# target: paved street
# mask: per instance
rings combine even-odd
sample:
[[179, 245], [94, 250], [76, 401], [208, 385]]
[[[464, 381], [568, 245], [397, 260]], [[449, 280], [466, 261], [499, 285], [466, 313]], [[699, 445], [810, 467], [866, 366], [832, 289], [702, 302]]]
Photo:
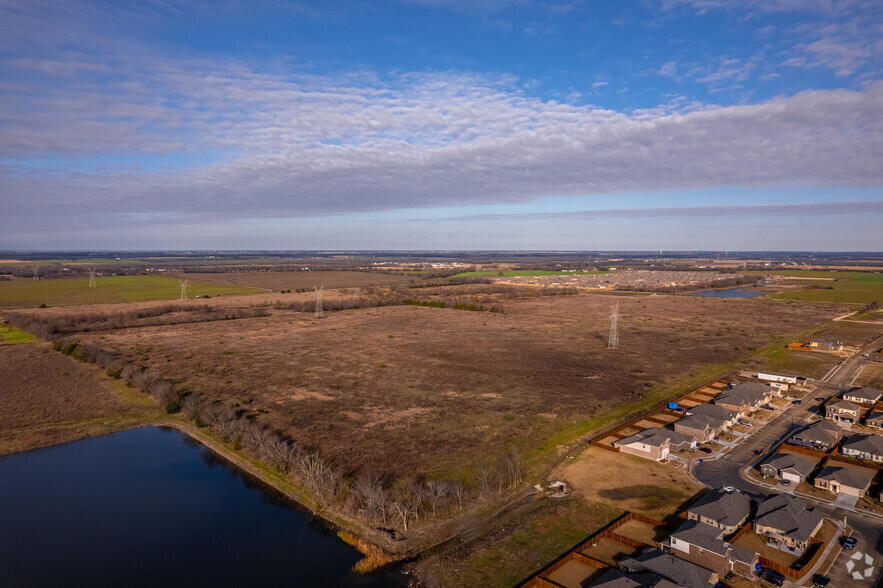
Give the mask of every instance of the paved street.
[[[801, 405], [792, 405], [735, 448], [717, 459], [694, 464], [692, 471], [697, 480], [711, 487], [733, 486], [757, 499], [762, 499], [773, 493], [794, 493], [790, 487], [757, 484], [742, 477], [740, 470], [765, 455], [793, 429], [801, 427], [809, 422], [813, 412], [821, 402], [817, 398], [827, 398], [839, 391], [841, 385], [846, 385], [863, 362], [861, 351], [845, 361], [828, 375], [827, 382], [809, 381], [818, 388], [805, 397]], [[845, 516], [859, 544], [853, 551], [842, 551], [828, 573], [832, 580], [831, 586], [872, 586], [880, 574], [883, 560], [883, 520], [868, 513], [856, 512], [844, 501], [832, 504], [803, 498], [818, 507], [833, 519], [841, 522]], [[872, 345], [883, 345], [883, 336], [875, 341]]]

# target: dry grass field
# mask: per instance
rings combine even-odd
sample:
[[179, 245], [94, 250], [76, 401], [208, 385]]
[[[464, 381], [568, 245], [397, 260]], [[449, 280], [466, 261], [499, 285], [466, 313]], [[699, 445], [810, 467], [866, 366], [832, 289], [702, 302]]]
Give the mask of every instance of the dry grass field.
[[[205, 397], [235, 406], [349, 471], [395, 476], [470, 473], [478, 460], [497, 458], [513, 446], [529, 453], [558, 432], [603, 415], [605, 411], [649, 395], [706, 364], [726, 364], [769, 342], [773, 334], [796, 333], [840, 312], [835, 306], [791, 304], [767, 300], [723, 300], [693, 297], [584, 295], [543, 297], [507, 301], [505, 314], [413, 307], [388, 307], [336, 312], [319, 321], [304, 313], [277, 311], [268, 317], [164, 327], [146, 327], [76, 335], [82, 343], [93, 343], [155, 369]], [[621, 302], [620, 350], [607, 350], [608, 309], [614, 299]]]
[[261, 288], [270, 290], [297, 289], [312, 289], [323, 284], [326, 289], [363, 287], [371, 285], [382, 286], [406, 283], [409, 279], [403, 276], [368, 272], [344, 271], [295, 271], [291, 272], [189, 273], [184, 277], [201, 282], [211, 282], [239, 286]]
[[49, 343], [34, 343], [0, 346], [0, 455], [37, 447], [68, 439], [71, 435], [65, 428], [71, 426], [81, 427], [83, 436], [93, 429], [99, 432], [106, 419], [116, 420], [132, 414], [133, 407], [110, 382], [100, 377], [93, 368], [55, 351]]

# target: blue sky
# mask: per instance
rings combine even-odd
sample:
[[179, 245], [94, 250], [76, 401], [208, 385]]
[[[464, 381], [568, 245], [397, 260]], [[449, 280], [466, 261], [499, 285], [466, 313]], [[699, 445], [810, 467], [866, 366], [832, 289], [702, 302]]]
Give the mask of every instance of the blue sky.
[[883, 250], [883, 3], [875, 0], [654, 0], [532, 2], [527, 0], [408, 0], [317, 2], [160, 0], [59, 2], [0, 0], [0, 248], [5, 249], [294, 249]]

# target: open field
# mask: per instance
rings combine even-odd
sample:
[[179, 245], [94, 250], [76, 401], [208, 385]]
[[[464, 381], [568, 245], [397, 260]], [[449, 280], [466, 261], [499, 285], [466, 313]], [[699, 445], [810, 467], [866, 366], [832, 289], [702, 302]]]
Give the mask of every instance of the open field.
[[757, 358], [750, 367], [758, 370], [817, 379], [825, 376], [831, 368], [842, 359], [835, 354], [792, 349], [779, 345]]
[[[49, 306], [85, 305], [156, 300], [173, 300], [179, 298], [180, 292], [177, 279], [163, 276], [103, 276], [97, 277], [96, 288], [89, 288], [89, 278], [50, 279], [46, 280], [16, 280], [0, 282], [0, 307], [4, 309], [37, 307], [42, 304]], [[256, 289], [246, 287], [203, 282], [191, 280], [187, 292], [188, 296], [193, 297], [197, 296], [240, 295], [261, 292]]]
[[571, 271], [567, 272], [563, 271], [529, 270], [484, 270], [480, 271], [461, 272], [452, 277], [469, 277], [492, 276], [499, 276], [501, 273], [503, 277], [528, 276], [551, 276], [560, 275], [573, 276], [603, 274], [610, 274], [615, 272], [606, 270], [594, 271]]
[[873, 324], [857, 322], [851, 322], [847, 320], [843, 320], [831, 324], [819, 330], [816, 336], [822, 336], [835, 337], [841, 341], [847, 346], [859, 347], [867, 344], [883, 334], [883, 324]]
[[137, 392], [115, 389], [114, 384], [99, 375], [93, 366], [88, 366], [53, 350], [51, 344], [39, 342], [26, 345], [0, 345], [0, 455], [33, 448], [86, 435], [107, 432], [116, 424], [127, 417], [132, 417], [139, 401], [146, 410], [153, 404], [146, 400], [136, 400]]
[[81, 342], [96, 344], [152, 369], [209, 399], [238, 405], [258, 421], [319, 452], [346, 470], [394, 476], [469, 474], [480, 459], [496, 459], [514, 446], [529, 453], [551, 438], [565, 434], [564, 443], [608, 419], [608, 411], [640, 403], [700, 367], [730, 362], [767, 343], [773, 333], [797, 332], [836, 314], [840, 309], [765, 301], [727, 301], [665, 296], [621, 299], [620, 350], [606, 349], [610, 296], [550, 296], [509, 302], [503, 315], [416, 307], [388, 307], [336, 312], [320, 322], [303, 313], [278, 311], [267, 317], [167, 327], [148, 327], [76, 335]]
[[220, 273], [188, 273], [184, 277], [201, 282], [216, 283], [273, 290], [292, 289], [290, 290], [305, 289], [311, 290], [322, 285], [327, 289], [336, 288], [354, 288], [372, 285], [381, 286], [406, 283], [408, 279], [404, 276], [370, 272], [342, 271], [293, 271], [291, 272], [242, 272]]
[[868, 362], [863, 368], [855, 382], [855, 386], [868, 386], [880, 389], [883, 389], [883, 364], [877, 363], [872, 363]]
[[[876, 301], [883, 302], [883, 273], [841, 272], [809, 271], [784, 271], [772, 273], [794, 279], [785, 280], [784, 284], [798, 286], [798, 288], [773, 295], [774, 299], [797, 300], [813, 302], [834, 302], [860, 304], [869, 304]], [[764, 274], [769, 272], [746, 272], [744, 273]], [[808, 278], [803, 280], [799, 278]]]

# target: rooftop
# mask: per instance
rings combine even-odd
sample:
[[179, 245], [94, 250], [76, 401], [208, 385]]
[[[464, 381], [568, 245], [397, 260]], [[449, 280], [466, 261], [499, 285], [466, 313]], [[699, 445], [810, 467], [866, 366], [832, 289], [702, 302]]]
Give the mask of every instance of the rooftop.
[[856, 434], [850, 436], [843, 441], [842, 448], [867, 453], [874, 455], [883, 456], [883, 436], [872, 434]]
[[824, 467], [816, 478], [823, 480], [832, 480], [849, 487], [858, 489], [865, 490], [869, 487], [872, 480], [876, 474], [877, 471], [864, 468], [828, 465]]
[[802, 459], [791, 453], [776, 453], [763, 464], [768, 465], [778, 470], [783, 470], [792, 469], [804, 477], [808, 476], [812, 472], [815, 467], [815, 462], [819, 458], [809, 459]]
[[841, 396], [855, 398], [868, 402], [866, 403], [876, 403], [883, 395], [882, 391], [866, 386], [854, 388], [846, 391]]
[[619, 563], [624, 569], [638, 571], [649, 571], [679, 586], [700, 587], [709, 585], [716, 574], [701, 567], [656, 549], [648, 549], [635, 558], [625, 558]]
[[772, 528], [800, 542], [804, 542], [809, 539], [823, 517], [822, 513], [813, 508], [807, 508], [805, 503], [798, 497], [787, 495], [775, 495], [760, 503], [757, 514], [754, 520], [754, 524]]
[[751, 510], [751, 500], [747, 495], [735, 490], [731, 492], [720, 490], [713, 490], [707, 494], [694, 505], [688, 509], [689, 513], [708, 518], [720, 524], [731, 526], [737, 525], [749, 515]]

